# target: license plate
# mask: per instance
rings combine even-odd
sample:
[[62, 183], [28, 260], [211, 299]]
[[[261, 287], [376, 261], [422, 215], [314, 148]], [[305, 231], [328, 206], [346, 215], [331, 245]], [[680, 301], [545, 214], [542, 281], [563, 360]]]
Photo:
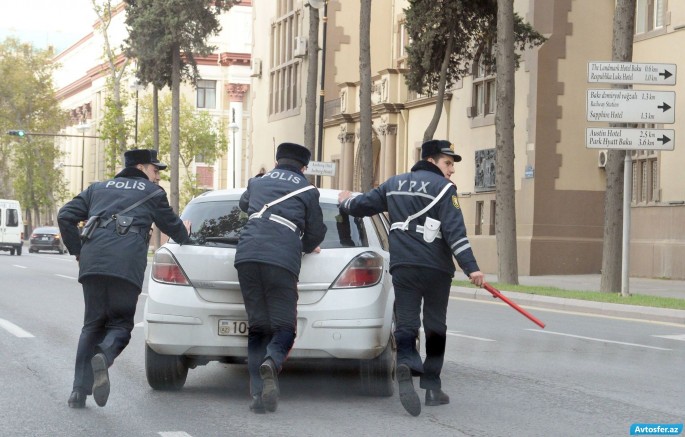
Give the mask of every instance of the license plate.
[[240, 321], [221, 319], [220, 318], [218, 326], [218, 335], [223, 336], [247, 336], [248, 332], [248, 321]]
[[48, 239], [49, 241], [49, 237], [42, 237], [41, 240], [47, 241]]

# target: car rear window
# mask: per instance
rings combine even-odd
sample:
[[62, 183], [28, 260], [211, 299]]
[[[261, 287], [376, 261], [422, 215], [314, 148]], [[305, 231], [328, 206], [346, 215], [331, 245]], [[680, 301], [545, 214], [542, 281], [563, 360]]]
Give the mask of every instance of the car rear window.
[[[192, 224], [189, 244], [201, 246], [236, 246], [242, 230], [247, 221], [248, 215], [239, 209], [237, 200], [232, 201], [210, 202], [197, 202], [188, 205], [183, 212], [182, 220], [190, 220]], [[350, 247], [368, 247], [368, 241], [363, 219], [340, 214], [337, 205], [322, 203], [322, 210], [324, 221], [327, 227], [327, 233], [320, 247], [324, 249]]]

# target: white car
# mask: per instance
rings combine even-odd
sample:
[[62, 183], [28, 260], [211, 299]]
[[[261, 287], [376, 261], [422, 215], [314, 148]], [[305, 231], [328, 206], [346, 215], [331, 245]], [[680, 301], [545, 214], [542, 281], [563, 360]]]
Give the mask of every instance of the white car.
[[[244, 363], [247, 356], [247, 319], [234, 262], [235, 248], [247, 215], [239, 209], [238, 202], [244, 188], [208, 192], [192, 200], [182, 213], [182, 219], [192, 221], [191, 243], [182, 245], [170, 242], [158, 248], [153, 259], [144, 316], [146, 347], [146, 374], [151, 388], [162, 390], [177, 390], [183, 387], [189, 369], [213, 361]], [[298, 284], [297, 335], [288, 359], [328, 359], [355, 360], [359, 362], [361, 391], [367, 395], [388, 396], [393, 395], [396, 350], [392, 333], [394, 295], [389, 271], [388, 223], [384, 215], [361, 219], [340, 215], [337, 204], [338, 190], [321, 189], [320, 199], [324, 220], [328, 229], [319, 254], [304, 254]]]

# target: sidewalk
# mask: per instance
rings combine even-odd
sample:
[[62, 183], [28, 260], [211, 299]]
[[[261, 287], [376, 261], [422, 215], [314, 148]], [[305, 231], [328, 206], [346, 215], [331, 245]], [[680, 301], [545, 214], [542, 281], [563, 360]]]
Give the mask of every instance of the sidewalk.
[[[681, 324], [685, 325], [685, 310], [666, 309], [619, 304], [614, 304], [536, 295], [512, 292], [504, 290], [499, 290], [520, 305], [606, 315]], [[591, 291], [599, 291], [601, 275], [593, 275], [519, 276], [519, 285], [540, 286], [548, 286], [568, 290]], [[629, 290], [631, 294], [647, 295], [685, 299], [685, 281], [677, 280], [638, 278], [629, 278]], [[451, 290], [453, 295], [465, 298], [493, 300], [492, 295], [485, 290], [472, 287], [453, 287]], [[486, 275], [486, 281], [492, 283], [497, 282], [497, 275]]]

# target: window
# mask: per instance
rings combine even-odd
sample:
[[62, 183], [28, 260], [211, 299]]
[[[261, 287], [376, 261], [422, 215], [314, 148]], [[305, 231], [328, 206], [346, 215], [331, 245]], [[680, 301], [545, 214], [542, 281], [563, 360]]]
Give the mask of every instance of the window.
[[405, 21], [398, 22], [397, 43], [397, 67], [400, 68], [406, 67], [406, 58], [408, 55], [406, 48], [409, 45], [410, 41], [409, 35], [407, 31]]
[[663, 28], [664, 26], [664, 6], [665, 0], [637, 0], [635, 33], [638, 34], [644, 33]]
[[659, 198], [658, 165], [658, 159], [656, 151], [650, 150], [645, 151], [633, 151], [632, 176], [632, 204], [648, 204], [658, 202]]
[[475, 231], [475, 235], [481, 235], [482, 233], [482, 228], [484, 221], [484, 202], [482, 201], [477, 201], [476, 204], [476, 216]]
[[197, 80], [197, 102], [196, 104], [197, 108], [214, 109], [216, 108], [216, 81], [212, 80]]
[[6, 211], [6, 220], [5, 222], [7, 227], [18, 227], [19, 225], [19, 217], [18, 210], [9, 208]]
[[294, 57], [294, 38], [301, 35], [300, 20], [300, 10], [294, 10], [294, 0], [278, 0], [278, 12], [279, 16], [272, 25], [271, 36], [271, 63], [273, 67], [270, 73], [270, 98], [269, 115], [284, 113], [296, 109], [299, 105], [299, 92], [298, 87], [300, 72], [300, 60]]
[[473, 78], [473, 105], [472, 116], [482, 116], [494, 114], [496, 105], [495, 101], [496, 93], [496, 85], [494, 72], [489, 71], [489, 67], [483, 64], [482, 57], [474, 69]]
[[490, 214], [489, 231], [489, 235], [495, 235], [496, 231], [495, 230], [496, 208], [496, 200], [491, 200], [490, 203]]

